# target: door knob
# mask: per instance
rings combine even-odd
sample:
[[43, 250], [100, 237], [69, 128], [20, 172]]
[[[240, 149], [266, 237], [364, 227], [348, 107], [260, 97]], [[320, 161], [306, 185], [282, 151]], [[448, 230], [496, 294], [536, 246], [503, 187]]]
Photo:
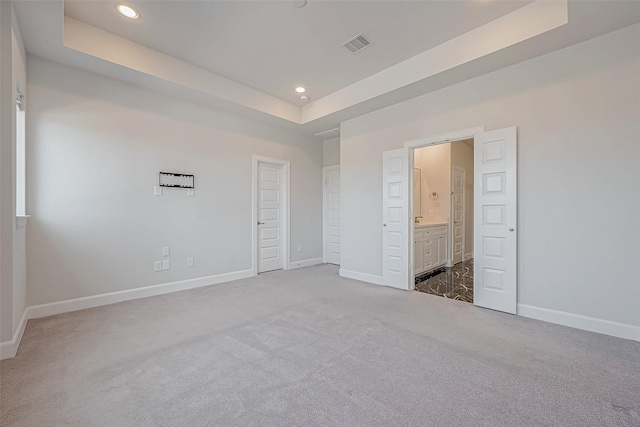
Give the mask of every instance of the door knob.
[[258, 223], [258, 225], [262, 225], [265, 223], [263, 222], [258, 221], [257, 225]]
[[512, 232], [514, 231], [514, 228], [509, 228], [509, 231]]
[[386, 223], [383, 223], [383, 226], [386, 227]]

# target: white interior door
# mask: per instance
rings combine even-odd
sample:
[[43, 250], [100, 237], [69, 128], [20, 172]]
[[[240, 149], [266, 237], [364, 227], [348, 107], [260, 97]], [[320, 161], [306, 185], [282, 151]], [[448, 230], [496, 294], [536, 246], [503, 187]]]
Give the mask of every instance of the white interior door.
[[283, 166], [258, 162], [258, 220], [257, 224], [258, 230], [258, 269], [259, 273], [283, 268], [283, 240], [282, 236], [283, 226]]
[[409, 290], [409, 197], [409, 173], [408, 148], [402, 148], [383, 152], [383, 259], [382, 263], [383, 271], [382, 281], [383, 285]]
[[474, 215], [474, 304], [485, 307], [515, 314], [517, 301], [517, 178], [516, 174], [517, 156], [517, 148], [516, 127], [475, 134], [474, 141], [474, 204], [476, 213]]
[[465, 210], [464, 203], [464, 193], [465, 171], [454, 167], [452, 177], [452, 261], [452, 265], [462, 262], [464, 250], [464, 230], [465, 218], [464, 214]]
[[340, 170], [339, 166], [325, 167], [324, 192], [325, 197], [324, 202], [325, 210], [324, 229], [325, 262], [328, 263], [340, 265], [341, 242], [340, 229]]

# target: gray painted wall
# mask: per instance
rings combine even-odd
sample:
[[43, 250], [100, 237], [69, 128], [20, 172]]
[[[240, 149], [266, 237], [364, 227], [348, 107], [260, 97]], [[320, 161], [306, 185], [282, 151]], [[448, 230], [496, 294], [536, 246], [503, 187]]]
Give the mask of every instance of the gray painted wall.
[[[291, 160], [291, 247], [291, 261], [297, 261], [322, 257], [322, 145], [308, 137], [169, 97], [114, 80], [29, 56], [28, 69], [30, 104], [28, 119], [28, 203], [33, 214], [28, 233], [28, 304], [34, 305], [182, 280], [251, 269], [252, 154]], [[195, 174], [195, 197], [186, 197], [186, 190], [164, 189], [161, 198], [153, 195], [159, 170]], [[162, 246], [171, 247], [171, 270], [154, 272], [153, 261], [162, 260]], [[186, 267], [186, 257], [194, 257], [195, 267]]]
[[518, 126], [518, 303], [637, 326], [640, 322], [640, 288], [634, 266], [640, 258], [638, 239], [640, 235], [640, 193], [637, 187], [640, 180], [640, 119], [640, 49], [640, 24], [404, 102], [343, 123], [341, 127], [342, 245], [342, 269], [377, 276], [382, 275], [382, 210], [382, 151], [403, 147], [405, 141], [482, 125], [488, 130]]

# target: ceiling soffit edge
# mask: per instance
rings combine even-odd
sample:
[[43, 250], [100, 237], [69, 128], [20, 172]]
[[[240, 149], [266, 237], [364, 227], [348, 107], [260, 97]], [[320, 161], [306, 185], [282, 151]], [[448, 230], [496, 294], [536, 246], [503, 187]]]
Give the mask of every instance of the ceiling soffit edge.
[[567, 0], [553, 1], [538, 0], [473, 30], [302, 107], [296, 105], [159, 52], [70, 17], [64, 15], [63, 34], [63, 43], [65, 47], [90, 56], [98, 58], [145, 75], [159, 79], [181, 90], [198, 93], [288, 121], [295, 124], [307, 124], [335, 114], [371, 100], [490, 54], [569, 23]]
[[273, 96], [184, 62], [70, 17], [64, 15], [63, 45], [68, 48], [174, 84], [181, 87], [211, 96], [296, 123], [300, 123], [300, 107]]
[[568, 23], [568, 7], [567, 0], [551, 1], [538, 0], [486, 24], [362, 80], [302, 107], [302, 123], [306, 123], [396, 90], [452, 69], [557, 28]]

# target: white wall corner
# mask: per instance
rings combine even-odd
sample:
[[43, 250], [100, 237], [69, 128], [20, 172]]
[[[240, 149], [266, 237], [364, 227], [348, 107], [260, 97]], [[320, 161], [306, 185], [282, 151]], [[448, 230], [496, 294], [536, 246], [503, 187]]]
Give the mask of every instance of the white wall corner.
[[341, 268], [339, 271], [339, 275], [342, 277], [353, 279], [361, 281], [378, 285], [382, 285], [382, 276], [373, 275], [345, 269]]
[[26, 308], [24, 311], [20, 321], [17, 328], [11, 341], [4, 342], [0, 343], [0, 360], [2, 360], [15, 357], [22, 338], [24, 334], [29, 317], [29, 308]]
[[523, 304], [517, 304], [517, 315], [529, 318], [589, 331], [640, 342], [640, 326], [625, 324], [566, 312], [549, 309]]

